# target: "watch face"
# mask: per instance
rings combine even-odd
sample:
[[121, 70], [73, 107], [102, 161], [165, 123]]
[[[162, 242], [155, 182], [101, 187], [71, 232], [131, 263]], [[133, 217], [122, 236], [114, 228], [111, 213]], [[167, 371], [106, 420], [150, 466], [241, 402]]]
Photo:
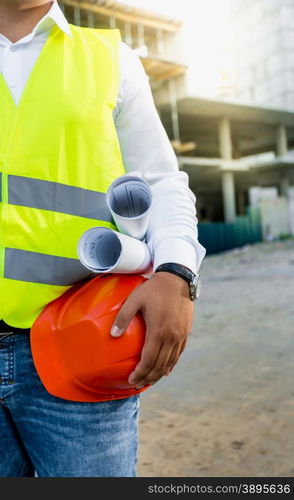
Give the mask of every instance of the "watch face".
[[195, 292], [196, 299], [198, 299], [200, 295], [201, 289], [201, 281], [199, 276], [196, 284], [196, 294]]
[[193, 279], [190, 283], [190, 299], [194, 301], [199, 298], [200, 292], [200, 280], [199, 275], [194, 275]]

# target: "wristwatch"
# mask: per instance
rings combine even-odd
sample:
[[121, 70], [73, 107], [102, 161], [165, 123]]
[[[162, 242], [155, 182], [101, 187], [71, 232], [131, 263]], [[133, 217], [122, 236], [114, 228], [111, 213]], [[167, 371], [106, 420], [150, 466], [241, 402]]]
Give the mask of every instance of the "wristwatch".
[[189, 284], [190, 300], [194, 301], [199, 298], [200, 294], [200, 278], [199, 274], [196, 274], [186, 267], [182, 265], [174, 263], [165, 263], [160, 265], [156, 268], [155, 272], [168, 272], [178, 276], [185, 280]]

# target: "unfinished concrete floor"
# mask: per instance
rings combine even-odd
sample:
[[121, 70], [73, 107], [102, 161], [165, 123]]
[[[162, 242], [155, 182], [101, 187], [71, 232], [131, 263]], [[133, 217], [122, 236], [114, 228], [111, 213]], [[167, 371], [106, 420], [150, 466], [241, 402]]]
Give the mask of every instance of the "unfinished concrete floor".
[[193, 330], [187, 348], [172, 375], [147, 391], [141, 398], [141, 415], [139, 465], [139, 476], [175, 477], [250, 476], [294, 476], [294, 240], [284, 242], [264, 243], [205, 259], [201, 271], [203, 285], [201, 298], [197, 304]]

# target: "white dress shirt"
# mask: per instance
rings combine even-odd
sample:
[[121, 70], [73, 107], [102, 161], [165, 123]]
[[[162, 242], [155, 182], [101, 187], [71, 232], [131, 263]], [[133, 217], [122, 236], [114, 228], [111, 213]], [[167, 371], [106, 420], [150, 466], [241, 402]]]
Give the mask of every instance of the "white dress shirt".
[[[177, 160], [154, 104], [148, 80], [140, 60], [133, 50], [121, 42], [120, 57], [120, 86], [116, 106], [113, 113], [124, 165], [126, 172], [143, 177], [151, 185], [154, 202], [147, 234], [147, 241], [153, 257], [154, 269], [162, 263], [171, 262], [183, 264], [196, 273], [206, 252], [197, 239], [197, 224], [194, 193], [189, 189], [187, 174], [178, 170]], [[68, 36], [72, 36], [70, 27], [56, 0], [54, 0], [50, 11], [40, 20], [31, 33], [15, 43], [13, 43], [0, 33], [0, 69], [7, 83], [15, 102], [18, 103], [30, 73], [54, 24]]]

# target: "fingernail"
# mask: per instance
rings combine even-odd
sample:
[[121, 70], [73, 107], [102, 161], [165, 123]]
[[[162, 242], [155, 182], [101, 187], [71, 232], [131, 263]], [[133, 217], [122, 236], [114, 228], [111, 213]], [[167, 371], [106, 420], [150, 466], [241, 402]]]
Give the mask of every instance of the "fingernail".
[[121, 335], [122, 331], [121, 330], [117, 325], [113, 325], [111, 329], [111, 332], [110, 332], [113, 337], [117, 337]]
[[139, 385], [135, 388], [138, 390], [139, 390], [145, 387], [144, 385]]

